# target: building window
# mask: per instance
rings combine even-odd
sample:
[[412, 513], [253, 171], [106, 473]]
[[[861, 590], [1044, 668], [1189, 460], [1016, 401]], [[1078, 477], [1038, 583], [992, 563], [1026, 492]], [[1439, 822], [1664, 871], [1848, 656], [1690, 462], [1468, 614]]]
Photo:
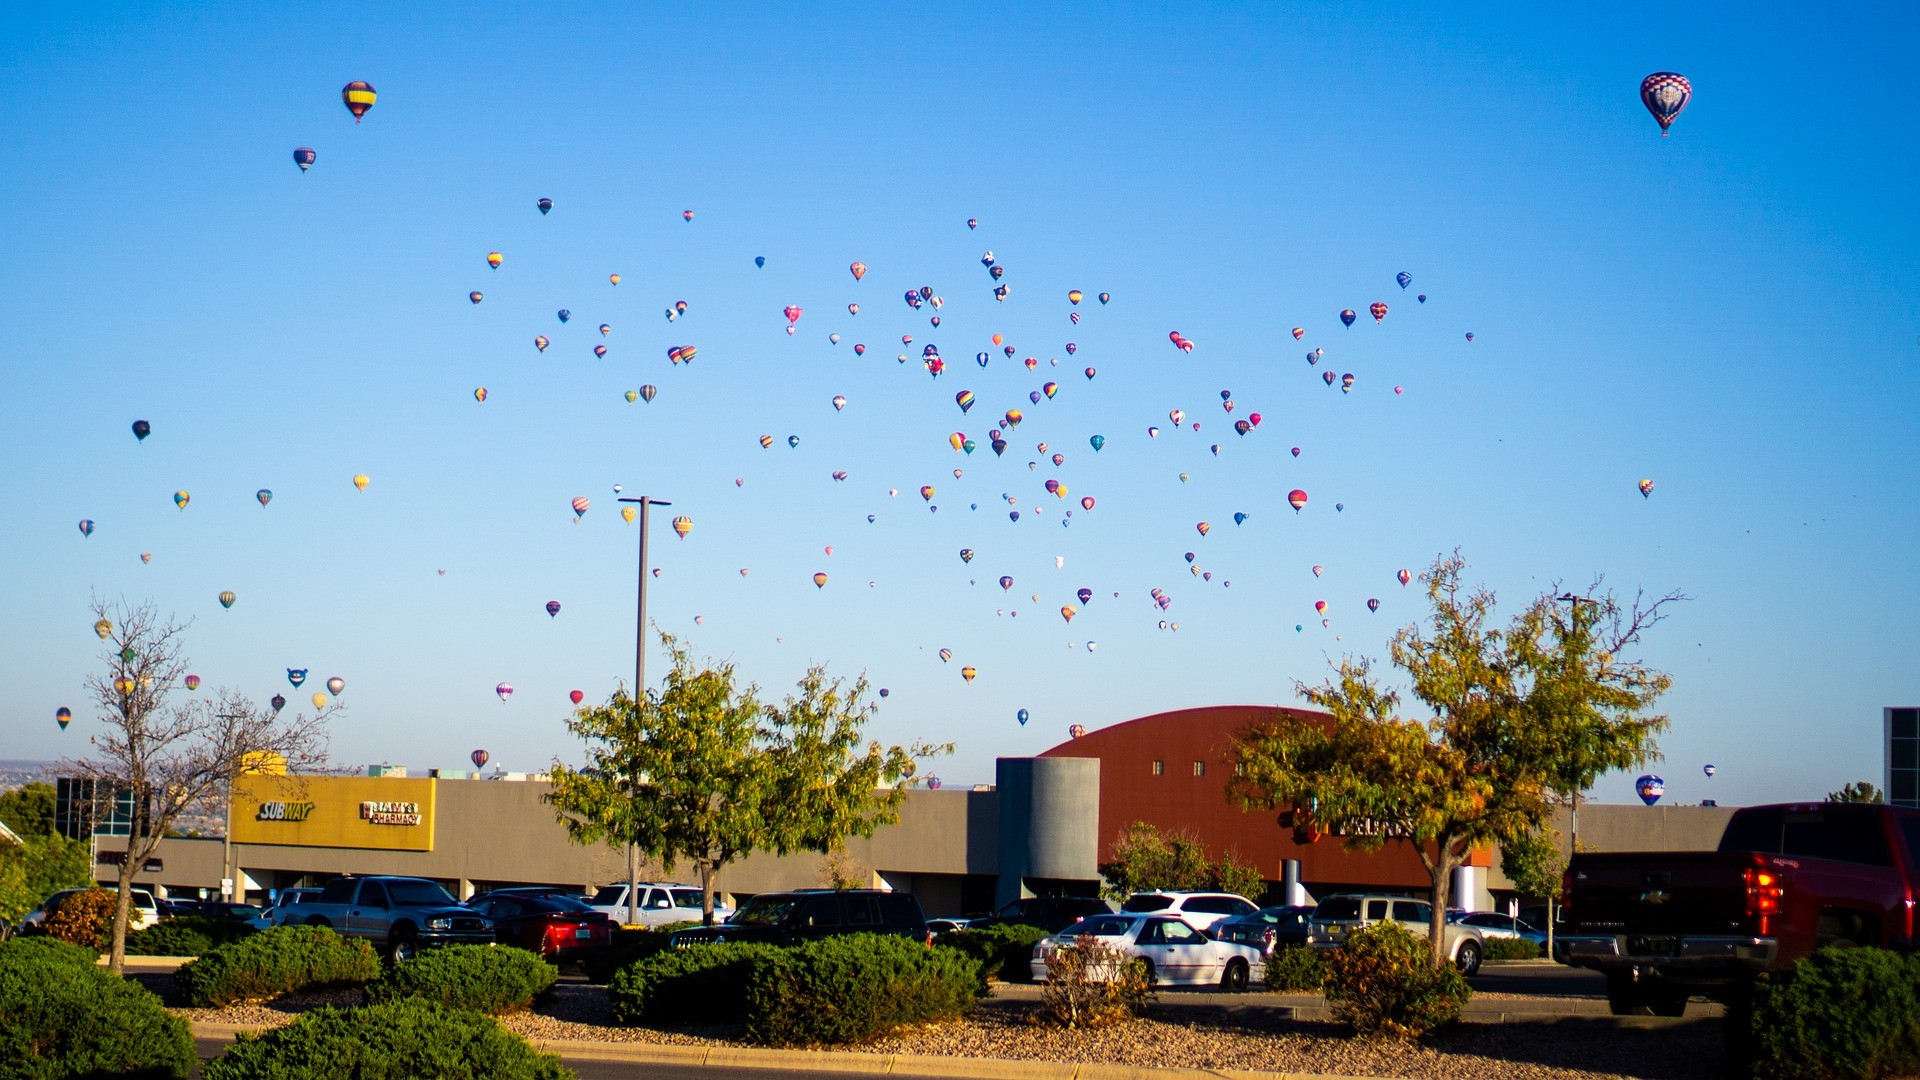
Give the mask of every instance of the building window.
[[1205, 775], [1205, 761], [1195, 760], [1193, 763], [1193, 775], [1196, 777], [1201, 777]]
[[1165, 770], [1165, 764], [1163, 760], [1153, 760], [1151, 763], [1151, 773], [1156, 776], [1163, 775]]

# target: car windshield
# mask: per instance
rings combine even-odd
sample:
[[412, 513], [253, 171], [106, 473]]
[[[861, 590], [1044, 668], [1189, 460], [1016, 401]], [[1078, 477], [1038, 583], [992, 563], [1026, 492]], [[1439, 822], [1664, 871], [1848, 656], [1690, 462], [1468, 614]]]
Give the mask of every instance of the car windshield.
[[1313, 918], [1320, 921], [1337, 921], [1356, 920], [1360, 918], [1360, 903], [1358, 897], [1335, 897], [1321, 902], [1314, 911]]
[[730, 921], [735, 924], [750, 925], [777, 926], [790, 914], [798, 901], [797, 897], [785, 895], [783, 896], [757, 897], [751, 900], [735, 914]]
[[1158, 894], [1138, 894], [1127, 899], [1122, 907], [1122, 911], [1132, 913], [1151, 912], [1163, 910], [1172, 906], [1175, 901], [1170, 897]]
[[684, 889], [676, 888], [671, 891], [674, 906], [684, 908], [703, 908], [703, 892], [698, 889]]
[[387, 882], [390, 901], [394, 907], [454, 906], [455, 902], [449, 893], [435, 882], [401, 879], [394, 879]]
[[1064, 938], [1071, 939], [1082, 936], [1105, 937], [1118, 937], [1129, 933], [1136, 920], [1110, 916], [1095, 916], [1080, 920], [1060, 935]]

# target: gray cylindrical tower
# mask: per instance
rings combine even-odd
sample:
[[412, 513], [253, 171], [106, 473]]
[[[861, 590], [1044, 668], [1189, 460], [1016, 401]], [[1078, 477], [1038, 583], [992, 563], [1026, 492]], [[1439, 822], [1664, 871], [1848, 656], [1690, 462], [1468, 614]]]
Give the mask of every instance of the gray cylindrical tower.
[[996, 908], [1026, 895], [1026, 879], [1086, 881], [1097, 879], [1100, 762], [1097, 758], [1038, 757], [996, 759], [1000, 818]]

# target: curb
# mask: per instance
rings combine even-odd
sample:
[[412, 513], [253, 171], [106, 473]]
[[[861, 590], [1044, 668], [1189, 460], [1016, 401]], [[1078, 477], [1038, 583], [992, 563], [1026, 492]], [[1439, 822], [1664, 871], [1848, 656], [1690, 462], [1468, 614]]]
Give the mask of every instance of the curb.
[[[528, 1044], [566, 1059], [621, 1063], [881, 1075], [948, 1080], [953, 1077], [974, 1080], [1228, 1080], [1362, 1080], [1341, 1075], [1237, 1070], [1205, 1070], [1029, 1060], [802, 1050], [783, 1050], [726, 1046], [690, 1046], [633, 1044], [530, 1038]], [[232, 1038], [237, 1034], [265, 1030], [257, 1025], [194, 1022], [190, 1026], [195, 1038]]]

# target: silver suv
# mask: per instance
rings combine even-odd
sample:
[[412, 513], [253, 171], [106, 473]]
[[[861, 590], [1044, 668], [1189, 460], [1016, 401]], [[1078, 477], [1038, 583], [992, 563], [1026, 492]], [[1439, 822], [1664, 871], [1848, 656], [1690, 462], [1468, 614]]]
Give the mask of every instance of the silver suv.
[[[1398, 922], [1422, 939], [1430, 935], [1432, 910], [1430, 902], [1403, 897], [1366, 894], [1330, 896], [1319, 903], [1309, 924], [1308, 945], [1323, 951], [1337, 949], [1349, 932], [1384, 921]], [[1443, 938], [1447, 957], [1466, 975], [1476, 974], [1484, 954], [1484, 939], [1479, 929], [1458, 923], [1445, 923]]]
[[1228, 893], [1167, 890], [1134, 893], [1121, 907], [1121, 912], [1129, 914], [1176, 914], [1194, 928], [1205, 931], [1224, 920], [1258, 912], [1259, 907], [1243, 896]]
[[[638, 922], [630, 925], [653, 927], [682, 922], [701, 922], [703, 918], [703, 898], [701, 887], [670, 883], [643, 883], [637, 886], [638, 906]], [[604, 913], [617, 924], [625, 924], [628, 913], [627, 883], [622, 882], [602, 886], [587, 903]], [[731, 909], [716, 897], [714, 909], [715, 922], [724, 921]]]

